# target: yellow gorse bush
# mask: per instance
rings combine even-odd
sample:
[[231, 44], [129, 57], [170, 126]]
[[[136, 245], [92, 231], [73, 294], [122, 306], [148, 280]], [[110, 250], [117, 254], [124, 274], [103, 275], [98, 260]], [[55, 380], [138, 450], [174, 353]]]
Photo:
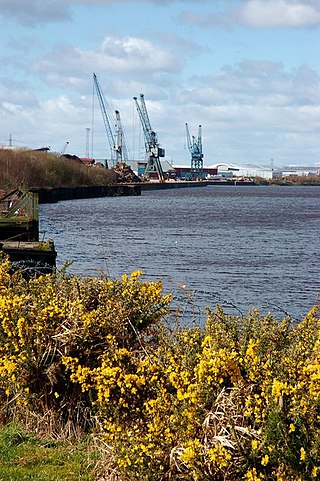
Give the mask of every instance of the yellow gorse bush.
[[66, 275], [46, 276], [26, 281], [17, 273], [11, 275], [9, 262], [5, 260], [0, 264], [0, 382], [1, 416], [4, 422], [14, 417], [38, 416], [44, 421], [50, 412], [50, 427], [57, 430], [71, 424], [77, 429], [90, 430], [96, 433], [106, 450], [103, 476], [124, 481], [192, 480], [313, 481], [320, 477], [320, 331], [319, 308], [313, 308], [299, 324], [293, 324], [287, 317], [280, 322], [271, 315], [263, 316], [255, 309], [245, 317], [227, 316], [219, 306], [215, 312], [208, 310], [205, 327], [187, 328], [169, 321], [171, 295], [163, 295], [161, 282], [142, 282], [140, 271], [119, 280], [80, 278]]
[[[66, 369], [68, 357], [78, 363], [77, 379], [84, 383], [90, 369], [81, 368], [80, 363], [89, 364], [91, 368], [97, 364], [105, 351], [115, 349], [121, 345], [124, 349], [129, 346], [139, 345], [141, 332], [147, 327], [157, 322], [167, 313], [170, 297], [161, 293], [161, 282], [145, 283], [140, 281], [140, 273], [136, 272], [129, 277], [125, 276], [120, 280], [110, 281], [106, 279], [89, 279], [63, 275], [59, 277], [48, 275], [25, 281], [19, 273], [10, 275], [10, 263], [5, 259], [0, 265], [0, 394], [4, 401], [3, 416], [7, 416], [6, 407], [10, 412], [16, 404], [30, 407], [38, 415], [55, 414], [61, 424], [81, 418], [81, 409], [91, 407], [91, 401], [87, 395], [84, 388], [74, 383]], [[89, 417], [87, 412], [83, 422]]]

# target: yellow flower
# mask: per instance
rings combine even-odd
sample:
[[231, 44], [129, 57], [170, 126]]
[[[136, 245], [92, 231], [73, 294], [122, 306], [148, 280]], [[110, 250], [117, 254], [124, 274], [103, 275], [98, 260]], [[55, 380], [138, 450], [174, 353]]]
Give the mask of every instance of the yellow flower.
[[262, 481], [264, 478], [264, 476], [257, 473], [256, 468], [254, 468], [247, 471], [247, 472], [244, 479], [247, 481]]
[[180, 459], [187, 464], [193, 462], [195, 458], [196, 454], [193, 447], [189, 446], [190, 447], [186, 447], [183, 452], [180, 456]]
[[257, 449], [259, 444], [258, 440], [254, 439], [253, 441], [252, 439], [251, 445], [253, 450], [256, 450]]
[[295, 426], [292, 422], [289, 427], [289, 433], [296, 431], [295, 430]]
[[320, 472], [320, 466], [314, 466], [312, 470], [311, 477], [313, 478], [317, 478], [317, 476]]
[[302, 461], [306, 460], [306, 452], [304, 448], [302, 447], [300, 450], [300, 460]]

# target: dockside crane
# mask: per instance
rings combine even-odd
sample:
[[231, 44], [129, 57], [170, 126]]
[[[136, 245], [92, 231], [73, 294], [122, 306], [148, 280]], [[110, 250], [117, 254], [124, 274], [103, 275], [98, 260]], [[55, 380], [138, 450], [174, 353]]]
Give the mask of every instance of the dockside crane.
[[128, 160], [128, 155], [127, 150], [125, 146], [123, 130], [120, 118], [120, 114], [118, 110], [115, 111], [116, 121], [115, 125], [116, 129], [116, 140], [115, 138], [107, 112], [106, 105], [107, 105], [101, 88], [96, 74], [93, 72], [93, 78], [94, 84], [98, 99], [103, 120], [109, 143], [111, 152], [111, 160], [115, 163]]
[[158, 176], [159, 182], [165, 182], [164, 174], [161, 163], [160, 158], [163, 158], [165, 155], [165, 150], [159, 146], [159, 144], [156, 133], [152, 129], [147, 110], [143, 94], [140, 94], [140, 104], [138, 103], [137, 96], [133, 98], [135, 102], [142, 126], [143, 131], [145, 139], [145, 145], [146, 151], [147, 163], [144, 174], [147, 178], [151, 173], [156, 173]]
[[186, 129], [187, 142], [188, 148], [191, 154], [191, 175], [193, 179], [199, 179], [203, 178], [203, 162], [202, 141], [202, 128], [199, 124], [198, 133], [198, 138], [190, 134], [189, 128], [187, 123], [185, 123]]
[[116, 122], [115, 126], [116, 128], [116, 144], [115, 146], [116, 150], [120, 155], [122, 160], [127, 163], [129, 159], [128, 155], [128, 151], [126, 145], [124, 131], [122, 126], [120, 114], [118, 110], [115, 110], [115, 114]]

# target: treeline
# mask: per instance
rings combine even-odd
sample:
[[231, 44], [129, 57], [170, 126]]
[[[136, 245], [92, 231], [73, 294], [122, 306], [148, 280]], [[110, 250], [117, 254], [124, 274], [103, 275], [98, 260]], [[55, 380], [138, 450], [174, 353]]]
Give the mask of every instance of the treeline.
[[161, 282], [143, 282], [138, 271], [119, 280], [78, 278], [62, 272], [25, 281], [19, 272], [11, 273], [8, 259], [0, 263], [0, 420], [3, 426], [14, 420], [34, 434], [54, 437], [90, 434], [92, 446], [100, 447], [100, 457], [92, 472], [93, 479], [127, 481], [208, 481], [314, 481], [320, 477], [320, 330], [319, 307], [313, 308], [300, 323], [294, 324], [289, 317], [279, 321], [270, 314], [263, 317], [255, 309], [244, 317], [227, 316], [220, 307], [207, 311], [205, 327], [196, 326], [190, 318], [190, 328], [180, 324], [178, 309], [171, 313], [171, 295], [163, 294]]
[[11, 150], [7, 149], [0, 149], [0, 190], [7, 191], [19, 187], [22, 182], [26, 188], [80, 187], [81, 186], [92, 186], [109, 185], [112, 181], [112, 175], [111, 171], [100, 166], [88, 166], [72, 158], [66, 158], [57, 154], [35, 151], [24, 149]]

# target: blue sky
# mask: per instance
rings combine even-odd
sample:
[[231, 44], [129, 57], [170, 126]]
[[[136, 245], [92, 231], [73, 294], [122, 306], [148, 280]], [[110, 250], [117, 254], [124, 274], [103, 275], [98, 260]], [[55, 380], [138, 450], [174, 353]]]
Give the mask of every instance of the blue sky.
[[110, 110], [111, 124], [114, 109], [119, 109], [131, 158], [142, 158], [144, 149], [142, 133], [133, 100], [134, 95], [144, 94], [151, 123], [166, 154], [167, 159], [177, 165], [190, 164], [190, 155], [186, 147], [185, 122], [193, 134], [197, 134], [198, 124], [202, 124], [204, 161], [207, 166], [222, 162], [271, 166], [296, 165], [312, 166], [320, 165], [320, 0], [63, 0], [0, 0], [0, 145], [8, 145], [33, 147], [50, 146], [52, 151], [60, 152], [67, 140], [69, 153], [84, 157], [88, 149], [87, 129], [90, 129], [89, 151], [96, 158], [110, 157], [110, 150], [97, 100], [94, 96], [92, 74], [96, 73]]

